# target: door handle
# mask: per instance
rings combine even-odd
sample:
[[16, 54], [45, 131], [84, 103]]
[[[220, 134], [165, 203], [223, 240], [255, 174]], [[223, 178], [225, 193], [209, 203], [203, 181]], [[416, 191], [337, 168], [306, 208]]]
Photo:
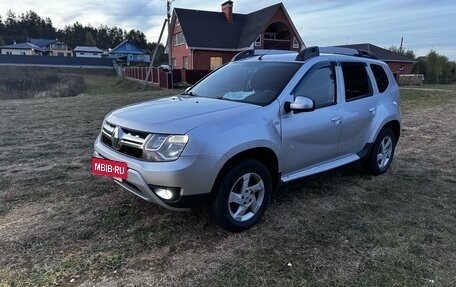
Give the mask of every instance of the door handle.
[[369, 112], [374, 113], [375, 113], [376, 109], [377, 108], [371, 108], [370, 107]]
[[332, 118], [331, 119], [332, 122], [337, 124], [341, 124], [341, 120], [342, 118], [341, 116], [337, 116]]

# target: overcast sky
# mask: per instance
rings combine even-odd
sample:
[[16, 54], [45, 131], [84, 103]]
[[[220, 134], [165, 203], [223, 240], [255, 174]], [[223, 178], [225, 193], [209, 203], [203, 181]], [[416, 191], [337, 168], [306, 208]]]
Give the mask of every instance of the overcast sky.
[[[456, 60], [456, 0], [374, 0], [368, 1], [356, 0], [322, 0], [318, 1], [300, 0], [283, 0], [284, 5], [307, 46], [317, 45], [321, 46], [365, 43], [369, 43], [386, 48], [400, 45], [401, 36], [405, 38], [403, 48], [414, 50], [417, 56], [426, 55], [432, 48], [452, 60]], [[77, 21], [84, 25], [90, 24], [96, 27], [101, 24], [120, 27], [128, 30], [135, 29], [143, 31], [150, 42], [157, 41], [162, 24], [166, 16], [166, 0], [48, 0], [44, 1], [28, 0], [18, 0], [14, 1], [0, 0], [0, 14], [4, 20], [8, 8], [18, 15], [32, 9], [43, 18], [50, 17], [55, 27], [62, 28]], [[217, 1], [174, 0], [171, 7], [216, 11], [220, 11], [220, 5], [225, 0]], [[276, 0], [234, 0], [234, 13], [249, 13], [280, 2]]]

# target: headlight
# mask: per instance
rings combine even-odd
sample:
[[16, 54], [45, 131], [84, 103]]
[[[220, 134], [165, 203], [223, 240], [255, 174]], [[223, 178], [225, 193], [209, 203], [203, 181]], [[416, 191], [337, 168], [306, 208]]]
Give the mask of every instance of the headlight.
[[172, 161], [178, 159], [186, 145], [189, 139], [187, 135], [169, 135], [153, 134], [149, 136], [144, 145], [143, 156], [143, 160], [148, 161]]

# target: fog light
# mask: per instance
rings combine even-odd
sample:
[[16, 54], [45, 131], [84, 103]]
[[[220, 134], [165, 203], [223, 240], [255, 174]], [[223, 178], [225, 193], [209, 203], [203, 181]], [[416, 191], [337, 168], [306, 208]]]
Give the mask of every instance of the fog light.
[[160, 187], [156, 187], [153, 189], [156, 195], [165, 200], [172, 200], [177, 198], [180, 189], [178, 188], [172, 188]]

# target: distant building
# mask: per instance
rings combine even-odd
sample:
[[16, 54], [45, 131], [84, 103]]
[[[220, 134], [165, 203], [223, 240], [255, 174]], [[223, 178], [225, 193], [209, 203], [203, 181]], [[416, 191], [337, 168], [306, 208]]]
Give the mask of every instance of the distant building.
[[72, 57], [72, 50], [65, 44], [57, 40], [37, 38], [38, 39], [28, 39], [27, 42], [20, 43], [16, 43], [9, 45], [1, 46], [0, 48], [2, 52], [0, 53], [7, 55], [38, 55], [61, 56], [65, 56]]
[[172, 62], [174, 67], [196, 70], [212, 70], [231, 60], [234, 55], [241, 51], [249, 49], [275, 49], [299, 51], [303, 49], [305, 45], [287, 12], [283, 4], [279, 3], [248, 14], [233, 13], [233, 1], [227, 1], [221, 5], [221, 12], [204, 11], [175, 8], [171, 19], [172, 35]]
[[49, 55], [54, 56], [64, 56], [69, 57], [73, 56], [72, 50], [69, 46], [62, 42], [56, 40], [56, 41], [52, 43], [48, 46], [47, 47], [50, 52], [49, 51]]
[[97, 58], [101, 58], [103, 53], [104, 52], [100, 49], [94, 46], [76, 46], [73, 50], [74, 56], [77, 57], [84, 57]]
[[361, 44], [341, 45], [337, 47], [344, 47], [348, 48], [361, 49], [370, 52], [375, 55], [378, 59], [383, 61], [388, 64], [393, 73], [397, 80], [399, 79], [399, 75], [406, 74], [411, 74], [413, 65], [416, 61], [413, 59], [407, 57], [402, 54], [391, 51], [374, 45], [369, 43], [363, 43]]
[[124, 62], [128, 64], [132, 62], [148, 62], [148, 58], [150, 62], [150, 57], [148, 57], [147, 58], [145, 53], [140, 49], [135, 46], [135, 44], [130, 41], [126, 40], [121, 43], [114, 48], [109, 52], [110, 57], [116, 59], [117, 62]]
[[42, 55], [47, 53], [47, 50], [39, 47], [33, 44], [26, 42], [22, 43], [16, 44], [0, 46], [1, 52], [1, 54], [6, 55]]

